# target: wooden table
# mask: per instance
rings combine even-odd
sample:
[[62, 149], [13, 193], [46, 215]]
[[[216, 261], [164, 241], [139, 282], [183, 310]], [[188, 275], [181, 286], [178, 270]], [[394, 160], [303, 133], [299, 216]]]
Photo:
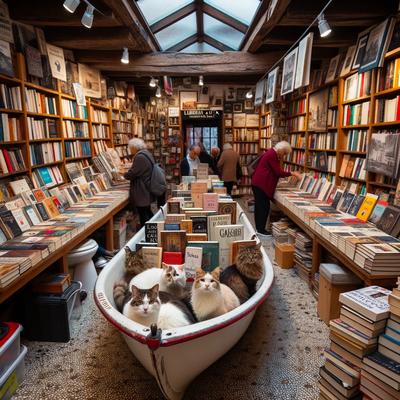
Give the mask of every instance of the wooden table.
[[313, 230], [307, 225], [302, 220], [286, 207], [282, 204], [275, 200], [274, 204], [298, 226], [312, 239], [312, 260], [311, 279], [314, 280], [315, 273], [319, 271], [319, 266], [321, 262], [321, 253], [322, 247], [328, 251], [341, 262], [344, 266], [350, 270], [364, 282], [365, 286], [377, 285], [391, 289], [396, 286], [397, 276], [381, 275], [372, 275], [358, 265], [351, 259], [347, 255], [342, 252], [335, 246], [319, 234]]
[[0, 290], [0, 303], [2, 303], [23, 287], [42, 272], [54, 264], [58, 264], [60, 272], [69, 273], [67, 258], [68, 253], [86, 239], [97, 230], [103, 226], [105, 226], [106, 232], [105, 245], [108, 250], [113, 250], [113, 224], [114, 216], [128, 205], [128, 199], [126, 199], [110, 211], [95, 223], [77, 235], [60, 248], [53, 252], [47, 257], [40, 262], [29, 269], [10, 285]]

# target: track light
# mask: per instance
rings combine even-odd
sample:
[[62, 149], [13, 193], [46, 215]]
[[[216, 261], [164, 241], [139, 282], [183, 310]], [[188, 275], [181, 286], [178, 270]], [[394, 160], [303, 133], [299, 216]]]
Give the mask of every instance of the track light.
[[79, 5], [80, 4], [80, 0], [65, 0], [63, 4], [64, 8], [69, 12], [73, 14]]
[[93, 17], [94, 8], [92, 5], [88, 4], [85, 12], [82, 17], [81, 22], [85, 27], [90, 29], [92, 27], [93, 21], [94, 15]]
[[249, 90], [246, 94], [246, 98], [249, 99], [253, 98], [253, 94], [252, 90]]
[[203, 77], [201, 74], [199, 77], [198, 85], [200, 86], [204, 86], [204, 82]]
[[158, 98], [161, 98], [161, 90], [160, 86], [157, 86], [156, 94], [154, 95]]
[[321, 13], [318, 17], [318, 26], [320, 34], [320, 38], [321, 36], [323, 38], [328, 36], [331, 32], [332, 31], [323, 13]]
[[158, 80], [154, 78], [151, 78], [149, 85], [150, 87], [154, 87], [153, 88], [157, 86]]
[[124, 46], [122, 55], [121, 59], [121, 63], [125, 64], [129, 64], [129, 51], [127, 47], [125, 47]]

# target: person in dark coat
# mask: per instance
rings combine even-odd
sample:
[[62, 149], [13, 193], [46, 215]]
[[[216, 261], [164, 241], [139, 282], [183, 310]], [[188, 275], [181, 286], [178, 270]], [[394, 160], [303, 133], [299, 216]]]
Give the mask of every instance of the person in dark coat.
[[219, 173], [217, 165], [220, 158], [220, 148], [218, 147], [212, 147], [211, 150], [212, 166], [212, 170], [214, 175], [218, 175]]
[[199, 155], [199, 159], [201, 163], [205, 163], [209, 165], [209, 173], [213, 173], [213, 160], [211, 156], [207, 151], [203, 143], [201, 142], [199, 142], [199, 146], [201, 151]]
[[124, 174], [124, 178], [130, 181], [130, 195], [129, 199], [131, 207], [137, 209], [139, 216], [141, 226], [144, 226], [145, 223], [152, 218], [153, 214], [151, 210], [151, 203], [156, 199], [150, 192], [150, 184], [153, 168], [155, 161], [152, 154], [147, 149], [145, 142], [139, 138], [134, 138], [129, 141], [129, 147], [130, 151], [134, 156], [131, 168]]
[[198, 165], [200, 162], [199, 158], [200, 150], [201, 152], [200, 147], [196, 145], [192, 145], [191, 147], [190, 145], [189, 151], [186, 157], [181, 161], [180, 168], [181, 176], [188, 176], [193, 175], [193, 169], [197, 169]]
[[270, 235], [270, 232], [266, 231], [265, 227], [268, 219], [270, 208], [270, 202], [273, 198], [279, 179], [291, 176], [295, 176], [297, 179], [301, 179], [301, 174], [295, 171], [287, 172], [282, 169], [280, 164], [280, 160], [287, 155], [291, 153], [292, 149], [290, 144], [284, 140], [275, 145], [275, 147], [268, 150], [262, 155], [253, 175], [251, 183], [255, 201], [255, 211], [254, 213], [256, 229], [259, 235]]

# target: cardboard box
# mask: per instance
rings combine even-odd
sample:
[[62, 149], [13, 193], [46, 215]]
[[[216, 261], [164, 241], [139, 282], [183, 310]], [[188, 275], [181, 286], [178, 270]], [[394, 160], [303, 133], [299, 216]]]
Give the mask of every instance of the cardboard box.
[[295, 249], [293, 245], [291, 244], [281, 244], [277, 243], [275, 246], [275, 262], [282, 268], [286, 269], [293, 268], [294, 264], [294, 253]]

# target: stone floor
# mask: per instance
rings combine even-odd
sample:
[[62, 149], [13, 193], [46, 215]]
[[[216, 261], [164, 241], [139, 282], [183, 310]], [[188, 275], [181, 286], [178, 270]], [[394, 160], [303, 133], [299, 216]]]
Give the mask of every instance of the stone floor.
[[[270, 400], [305, 400], [318, 398], [317, 380], [319, 367], [323, 362], [322, 357], [323, 349], [328, 343], [328, 328], [317, 318], [316, 303], [306, 284], [299, 279], [293, 270], [283, 270], [274, 265], [276, 277], [271, 295], [257, 313], [246, 334], [233, 349], [199, 376], [190, 386], [185, 397], [186, 400]], [[13, 399], [18, 400], [149, 400], [163, 399], [154, 380], [142, 367], [129, 351], [120, 334], [99, 314], [91, 295], [84, 304], [82, 317], [73, 324], [73, 339], [67, 344], [24, 342], [29, 347], [26, 359], [26, 377]], [[272, 246], [270, 242], [264, 246], [272, 260], [273, 256]]]

